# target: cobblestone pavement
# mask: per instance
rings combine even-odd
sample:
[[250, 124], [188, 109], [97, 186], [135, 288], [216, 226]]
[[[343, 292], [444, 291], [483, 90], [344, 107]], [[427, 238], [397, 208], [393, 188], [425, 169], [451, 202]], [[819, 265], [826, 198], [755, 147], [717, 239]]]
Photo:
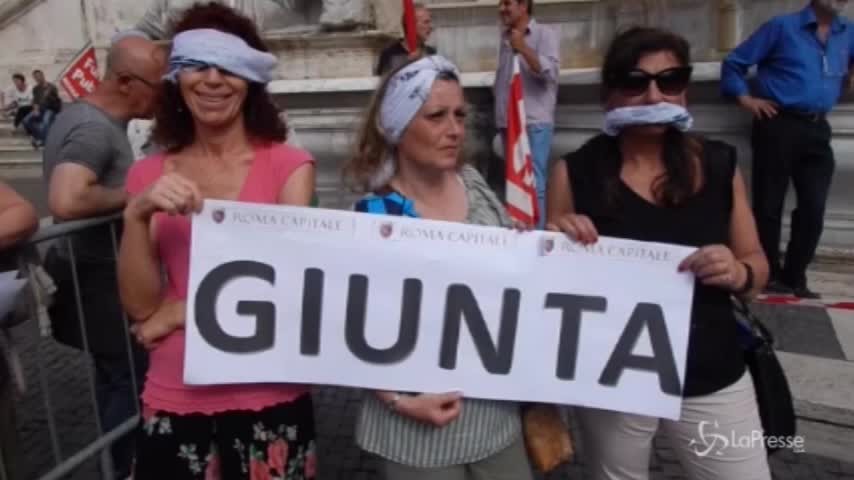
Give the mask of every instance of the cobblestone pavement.
[[[21, 345], [23, 361], [30, 384], [28, 391], [19, 403], [18, 420], [21, 447], [28, 470], [27, 478], [35, 478], [51, 469], [55, 464], [37, 365], [41, 357], [58, 426], [57, 444], [62, 458], [67, 458], [94, 439], [96, 430], [88, 381], [89, 362], [78, 352], [57, 344], [51, 340], [39, 339], [33, 324], [25, 324], [16, 330], [15, 335]], [[316, 416], [320, 457], [319, 474], [321, 480], [372, 480], [378, 478], [376, 461], [355, 447], [352, 436], [354, 420], [360, 397], [359, 391], [341, 388], [323, 387], [315, 391]], [[847, 479], [854, 480], [854, 463], [844, 463], [807, 454], [784, 452], [773, 456], [772, 463], [775, 479], [784, 480], [795, 479], [802, 480]], [[657, 439], [651, 466], [653, 480], [676, 479], [685, 478], [674, 452], [664, 439]], [[543, 480], [565, 480], [585, 478], [584, 460], [584, 445], [578, 444], [578, 463], [563, 467]], [[90, 460], [67, 478], [85, 480], [99, 478], [96, 461]], [[774, 311], [776, 317], [780, 316], [780, 311]]]

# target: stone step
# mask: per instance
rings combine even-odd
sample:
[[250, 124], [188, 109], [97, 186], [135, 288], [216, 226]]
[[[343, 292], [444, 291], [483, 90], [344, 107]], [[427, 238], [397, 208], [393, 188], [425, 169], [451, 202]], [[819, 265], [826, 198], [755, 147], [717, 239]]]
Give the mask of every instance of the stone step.
[[0, 177], [5, 176], [8, 170], [32, 167], [41, 167], [42, 159], [42, 151], [34, 149], [27, 138], [20, 139], [0, 138]]
[[30, 137], [22, 133], [18, 135], [17, 131], [14, 135], [4, 135], [2, 129], [0, 129], [0, 149], [7, 151], [11, 151], [28, 149], [35, 151], [31, 143]]
[[12, 124], [0, 124], [0, 141], [7, 138], [28, 138], [27, 134], [21, 129], [13, 127]]
[[825, 359], [809, 355], [784, 352], [776, 352], [787, 375], [795, 402], [796, 412], [800, 417], [816, 421], [822, 421], [854, 429], [854, 362], [842, 360]]
[[4, 139], [9, 137], [18, 138], [27, 138], [27, 134], [23, 130], [22, 128], [15, 128], [11, 119], [0, 117], [0, 142]]
[[824, 359], [812, 356], [781, 352], [776, 353], [787, 375], [794, 400], [796, 414], [798, 418], [798, 434], [805, 438], [805, 449], [811, 454], [842, 460], [850, 458], [850, 452], [854, 451], [854, 362]]

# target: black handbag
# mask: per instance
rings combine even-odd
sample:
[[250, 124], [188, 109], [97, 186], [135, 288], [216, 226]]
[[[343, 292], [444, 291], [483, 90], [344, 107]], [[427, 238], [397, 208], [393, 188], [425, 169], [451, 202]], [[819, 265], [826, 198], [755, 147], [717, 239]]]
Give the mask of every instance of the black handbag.
[[[753, 379], [757, 402], [765, 437], [784, 438], [794, 437], [796, 433], [796, 419], [792, 396], [786, 375], [773, 349], [774, 337], [768, 329], [750, 309], [745, 300], [733, 298], [734, 308], [739, 329], [739, 340], [745, 356], [745, 361]], [[772, 448], [766, 441], [766, 450], [770, 456], [780, 448]], [[772, 442], [771, 445], [779, 445], [780, 442]]]

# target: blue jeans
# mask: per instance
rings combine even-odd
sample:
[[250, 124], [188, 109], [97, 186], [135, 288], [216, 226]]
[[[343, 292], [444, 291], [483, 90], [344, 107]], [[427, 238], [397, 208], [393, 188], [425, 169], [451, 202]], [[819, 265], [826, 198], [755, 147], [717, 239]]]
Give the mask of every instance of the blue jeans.
[[533, 165], [535, 176], [539, 210], [540, 216], [537, 228], [542, 230], [545, 226], [546, 214], [546, 192], [547, 188], [550, 154], [554, 131], [554, 125], [543, 124], [541, 125], [529, 125], [527, 129], [532, 155]]
[[[540, 217], [536, 227], [541, 230], [545, 228], [546, 212], [546, 193], [548, 177], [550, 154], [554, 131], [554, 125], [550, 124], [537, 124], [535, 125], [528, 125], [527, 130], [531, 152], [536, 185], [538, 205]], [[506, 129], [501, 129], [502, 142], [505, 146], [505, 152], [507, 139], [506, 134]]]
[[35, 140], [43, 144], [45, 141], [46, 137], [56, 115], [55, 111], [49, 110], [43, 110], [38, 114], [31, 112], [24, 118], [22, 122], [27, 133]]

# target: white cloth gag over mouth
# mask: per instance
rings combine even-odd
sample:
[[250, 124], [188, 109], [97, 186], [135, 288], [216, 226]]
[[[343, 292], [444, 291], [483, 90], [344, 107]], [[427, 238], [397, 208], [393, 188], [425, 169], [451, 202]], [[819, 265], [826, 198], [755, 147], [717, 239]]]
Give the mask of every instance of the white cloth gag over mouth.
[[213, 66], [251, 82], [266, 84], [272, 80], [277, 58], [270, 53], [254, 49], [238, 36], [214, 29], [195, 29], [181, 32], [174, 37], [169, 62], [169, 70], [163, 79], [176, 84], [178, 75], [183, 69], [199, 69]]
[[623, 107], [611, 110], [606, 113], [603, 131], [607, 136], [617, 136], [625, 127], [644, 125], [670, 125], [681, 131], [688, 131], [693, 126], [693, 117], [684, 107], [674, 104], [663, 102], [658, 104]]

